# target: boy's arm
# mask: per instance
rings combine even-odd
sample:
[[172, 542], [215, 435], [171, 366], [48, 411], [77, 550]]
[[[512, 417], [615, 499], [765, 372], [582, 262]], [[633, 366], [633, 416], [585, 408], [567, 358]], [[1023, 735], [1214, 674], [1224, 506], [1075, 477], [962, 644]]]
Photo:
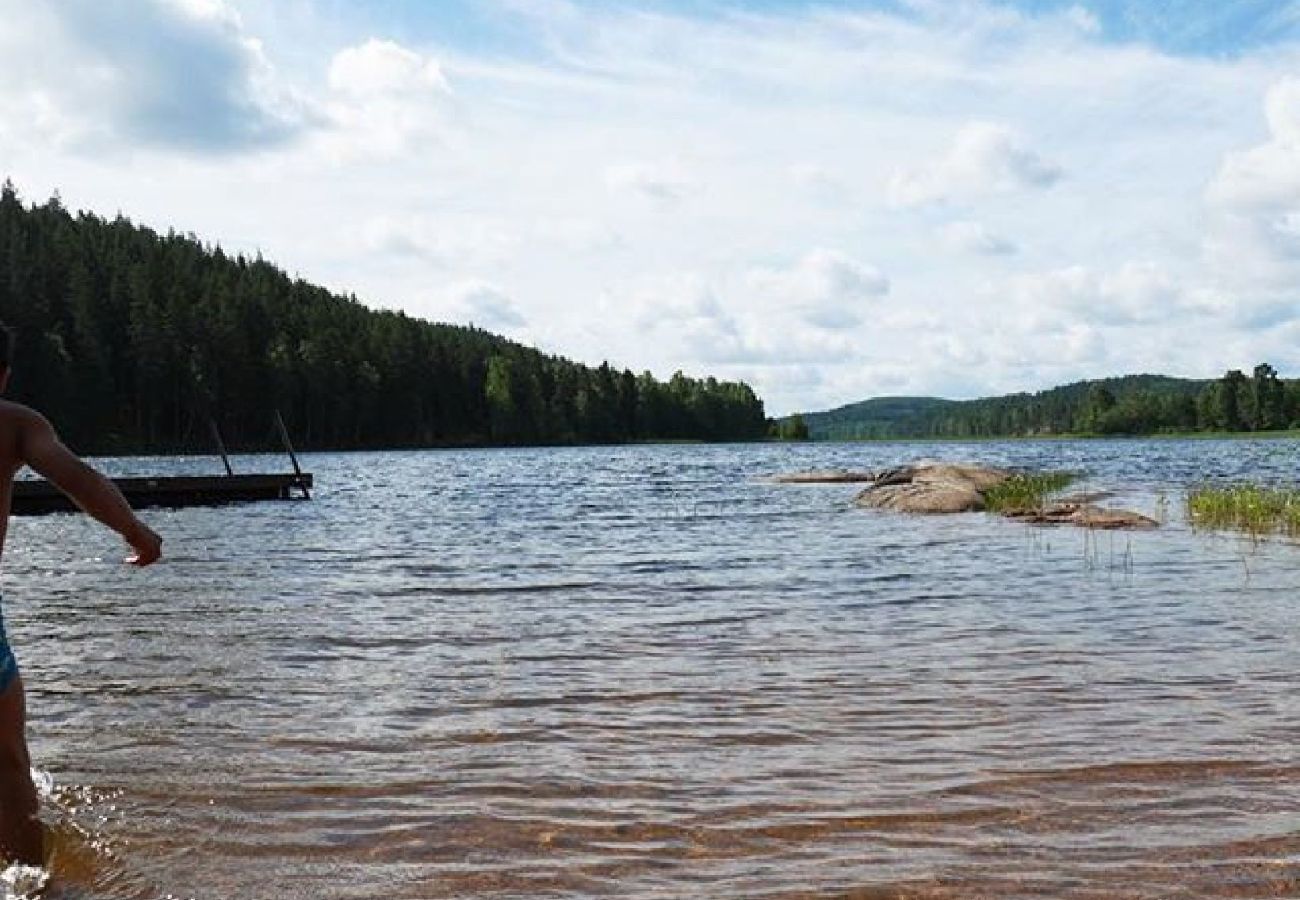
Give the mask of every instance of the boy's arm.
[[139, 519], [114, 484], [82, 461], [63, 445], [48, 420], [33, 411], [25, 411], [20, 432], [19, 450], [23, 462], [57, 486], [88, 514], [120, 534], [136, 552], [127, 562], [144, 567], [157, 560], [161, 554], [161, 538]]

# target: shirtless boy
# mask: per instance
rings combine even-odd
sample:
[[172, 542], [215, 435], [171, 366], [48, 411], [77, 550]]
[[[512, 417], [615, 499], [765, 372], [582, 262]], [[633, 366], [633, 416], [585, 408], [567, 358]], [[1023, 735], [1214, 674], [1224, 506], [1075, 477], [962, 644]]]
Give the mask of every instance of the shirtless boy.
[[[62, 444], [51, 425], [39, 414], [24, 406], [0, 400], [0, 552], [6, 535], [15, 473], [26, 464], [56, 485], [90, 515], [120, 534], [135, 551], [127, 562], [140, 566], [150, 565], [160, 557], [162, 539], [138, 519], [114, 484], [82, 462]], [[44, 831], [37, 817], [38, 796], [30, 777], [30, 761], [25, 738], [25, 702], [22, 681], [6, 637], [0, 612], [0, 866], [14, 862], [37, 866], [44, 865]], [[0, 393], [8, 385], [12, 347], [12, 333], [0, 324]]]

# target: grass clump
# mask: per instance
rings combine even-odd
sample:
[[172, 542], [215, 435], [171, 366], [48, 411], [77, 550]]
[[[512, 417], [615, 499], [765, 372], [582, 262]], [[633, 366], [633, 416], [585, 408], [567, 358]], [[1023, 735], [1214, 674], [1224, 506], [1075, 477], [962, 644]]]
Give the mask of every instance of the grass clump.
[[1238, 530], [1257, 538], [1280, 534], [1293, 538], [1300, 537], [1300, 489], [1241, 484], [1222, 487], [1205, 486], [1192, 489], [1187, 496], [1187, 510], [1189, 521], [1194, 527], [1215, 530]]
[[1044, 473], [1023, 473], [1013, 475], [1001, 483], [990, 488], [984, 493], [985, 507], [989, 512], [1002, 513], [1020, 510], [1034, 510], [1043, 508], [1049, 495], [1061, 490], [1073, 482], [1077, 476], [1067, 472], [1048, 472]]

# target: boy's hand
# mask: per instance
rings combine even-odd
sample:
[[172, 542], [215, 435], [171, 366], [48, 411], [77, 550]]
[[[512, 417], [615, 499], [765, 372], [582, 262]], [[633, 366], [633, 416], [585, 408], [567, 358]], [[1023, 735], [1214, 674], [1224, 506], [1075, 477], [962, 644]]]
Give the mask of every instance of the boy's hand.
[[158, 560], [161, 555], [162, 538], [146, 525], [141, 522], [127, 540], [135, 551], [134, 555], [127, 558], [126, 563], [141, 567], [147, 566]]

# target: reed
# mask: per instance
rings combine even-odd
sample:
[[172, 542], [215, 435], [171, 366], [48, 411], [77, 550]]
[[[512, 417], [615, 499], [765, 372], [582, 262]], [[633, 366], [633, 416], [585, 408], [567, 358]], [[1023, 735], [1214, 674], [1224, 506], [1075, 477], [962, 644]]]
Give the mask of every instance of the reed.
[[1249, 484], [1239, 484], [1227, 486], [1203, 486], [1191, 489], [1188, 493], [1186, 505], [1189, 522], [1193, 527], [1210, 530], [1234, 530], [1243, 532], [1257, 539], [1279, 534], [1294, 538], [1300, 537], [1300, 489], [1292, 487], [1274, 487]]
[[1063, 489], [1077, 479], [1074, 474], [1066, 472], [1048, 472], [1044, 473], [1024, 473], [1013, 475], [1005, 481], [987, 490], [984, 495], [986, 509], [991, 512], [1002, 513], [1017, 511], [1042, 509], [1050, 495]]

